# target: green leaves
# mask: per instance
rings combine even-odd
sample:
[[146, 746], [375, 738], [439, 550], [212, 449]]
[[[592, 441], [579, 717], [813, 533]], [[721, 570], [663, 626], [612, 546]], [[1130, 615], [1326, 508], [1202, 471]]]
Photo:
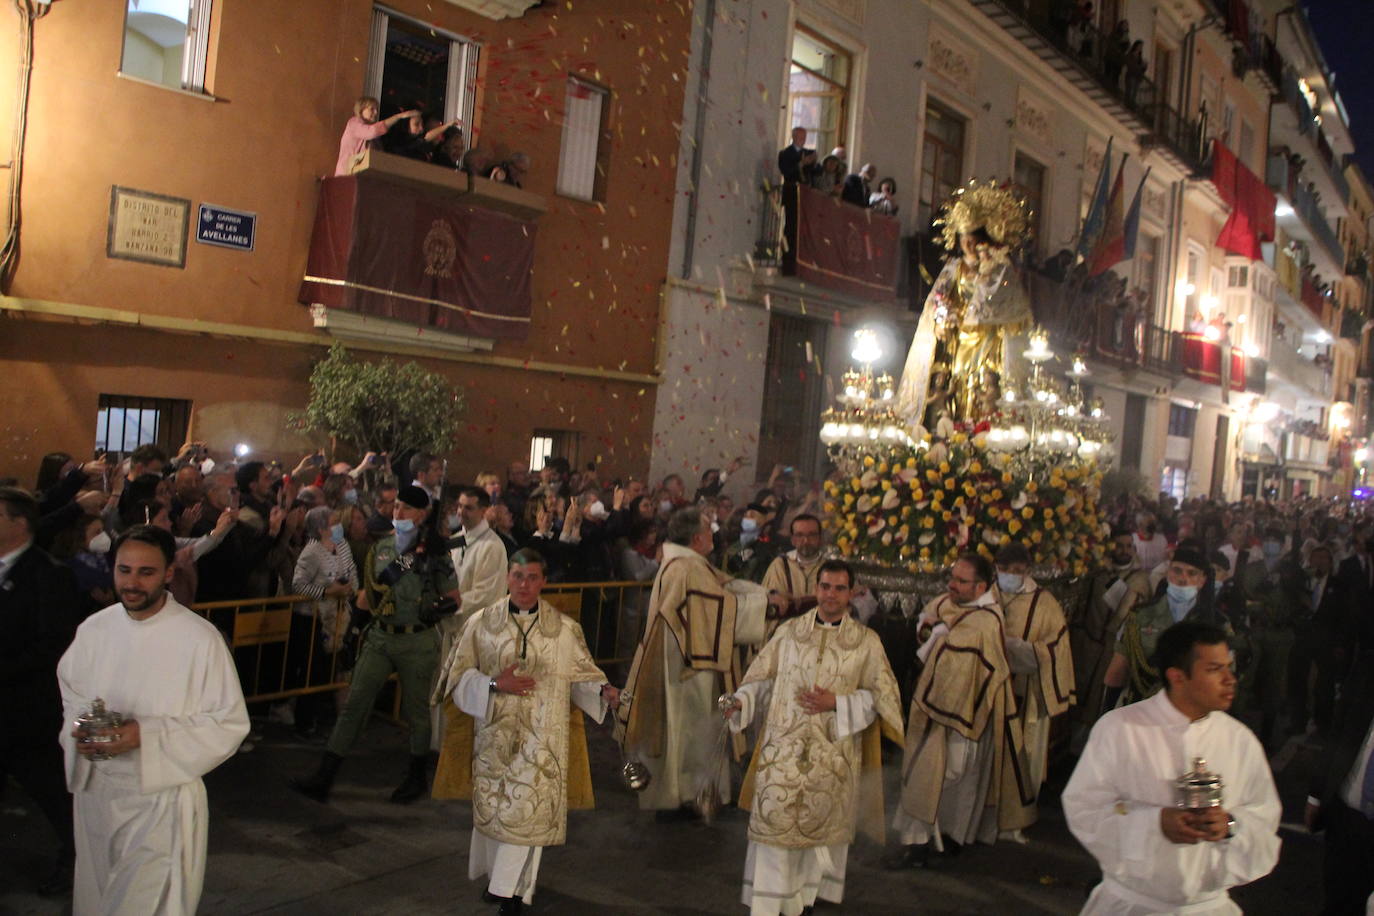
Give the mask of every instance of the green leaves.
[[426, 370], [411, 360], [401, 365], [389, 358], [369, 362], [356, 359], [341, 343], [334, 343], [325, 359], [316, 364], [310, 376], [311, 396], [305, 410], [291, 419], [312, 431], [322, 433], [354, 447], [360, 453], [370, 450], [395, 454], [413, 449], [443, 454], [452, 446], [464, 406], [463, 393], [439, 374]]

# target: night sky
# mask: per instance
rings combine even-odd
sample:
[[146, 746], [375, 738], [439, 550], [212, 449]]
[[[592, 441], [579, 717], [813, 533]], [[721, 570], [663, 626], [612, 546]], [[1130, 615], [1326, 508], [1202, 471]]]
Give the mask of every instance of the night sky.
[[1369, 0], [1311, 0], [1305, 6], [1328, 65], [1336, 74], [1336, 86], [1348, 112], [1358, 160], [1366, 177], [1374, 181], [1374, 60], [1369, 39], [1374, 33], [1374, 3]]

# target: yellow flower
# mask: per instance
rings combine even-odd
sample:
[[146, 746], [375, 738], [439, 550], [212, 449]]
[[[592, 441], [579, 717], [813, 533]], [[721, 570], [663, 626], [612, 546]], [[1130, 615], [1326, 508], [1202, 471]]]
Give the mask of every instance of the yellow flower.
[[1069, 480], [1076, 480], [1079, 475], [1079, 471], [1074, 468], [1069, 468], [1064, 471], [1064, 476]]
[[937, 471], [932, 468], [927, 468], [925, 475], [927, 479], [932, 482], [938, 481], [939, 475]]
[[955, 500], [953, 504], [955, 508], [965, 506], [965, 497], [959, 495]]
[[1033, 543], [1038, 544], [1042, 541], [1042, 535], [1040, 531], [1033, 531], [1030, 536]]
[[823, 507], [825, 513], [830, 514], [834, 513], [836, 510], [836, 504], [832, 501], [827, 501]]
[[1033, 493], [1037, 491], [1037, 484], [1033, 481], [1029, 481], [1026, 486], [1026, 491]]
[[843, 497], [843, 505], [846, 510], [855, 502], [855, 496], [851, 493], [845, 493]]
[[977, 549], [977, 553], [990, 558], [992, 555], [990, 550], [986, 543], [979, 543]]
[[922, 488], [918, 486], [912, 488], [912, 499], [916, 501], [921, 501], [924, 497], [924, 492]]
[[841, 536], [836, 541], [836, 546], [842, 551], [847, 552], [850, 542], [848, 538]]
[[1046, 530], [1055, 530], [1055, 525], [1054, 521], [1046, 521], [1044, 526]]
[[1022, 517], [1029, 520], [1034, 516], [1034, 511], [1032, 507], [1026, 505], [1021, 511]]
[[931, 555], [929, 547], [922, 547], [919, 552], [919, 556], [923, 559], [928, 559]]
[[1013, 535], [1017, 534], [1022, 529], [1022, 524], [1019, 520], [1012, 519], [1008, 524], [1008, 531]]
[[889, 467], [886, 461], [881, 461], [877, 466], [877, 472], [880, 474], [885, 474], [889, 471]]
[[870, 468], [874, 466], [875, 462], [873, 456], [865, 456], [863, 460], [863, 466], [866, 468]]
[[967, 441], [967, 434], [960, 432], [955, 432], [951, 438], [951, 441], [956, 444], [960, 444]]
[[923, 528], [930, 529], [934, 528], [934, 518], [930, 516], [927, 516], [922, 519], [921, 524]]
[[999, 546], [1005, 545], [1009, 543], [1011, 539], [1009, 535], [1004, 534], [999, 537]]
[[908, 457], [905, 463], [905, 467], [909, 469], [914, 469], [916, 466], [916, 459], [913, 457]]
[[942, 474], [946, 474], [950, 472], [950, 466], [947, 461], [942, 461], [939, 465], [939, 472]]
[[890, 515], [887, 520], [887, 524], [892, 527], [896, 527], [898, 524], [898, 517], [895, 515]]
[[886, 479], [881, 480], [881, 489], [885, 492], [891, 489], [892, 483]]
[[862, 484], [861, 480], [858, 476], [851, 478], [850, 485], [851, 489], [857, 490], [861, 488]]
[[976, 460], [970, 463], [969, 469], [971, 473], [979, 473], [983, 470], [982, 466], [980, 462]]
[[944, 511], [941, 516], [942, 520], [947, 522], [952, 519], [952, 513], [949, 511]]
[[838, 490], [838, 486], [833, 480], [826, 480], [824, 484], [825, 492], [829, 495], [835, 495]]
[[1003, 497], [1003, 491], [1000, 489], [994, 489], [990, 495], [993, 502], [1000, 501]]
[[1050, 508], [1046, 508], [1044, 511], [1044, 517], [1047, 519], [1052, 519], [1054, 515], [1054, 511]]
[[953, 490], [955, 483], [954, 478], [951, 477], [944, 480], [944, 488], [947, 490]]
[[899, 556], [903, 558], [910, 557], [914, 551], [910, 545], [903, 545], [899, 551]]

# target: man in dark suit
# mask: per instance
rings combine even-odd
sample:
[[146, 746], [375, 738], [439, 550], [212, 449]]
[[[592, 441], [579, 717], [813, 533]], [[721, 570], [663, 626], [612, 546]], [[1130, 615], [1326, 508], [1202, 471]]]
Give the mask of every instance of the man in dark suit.
[[784, 217], [783, 234], [783, 245], [780, 257], [781, 272], [785, 275], [795, 275], [798, 237], [798, 211], [801, 185], [809, 184], [813, 173], [817, 167], [815, 150], [805, 147], [807, 132], [804, 127], [794, 127], [792, 131], [792, 143], [778, 153], [778, 167], [783, 179], [781, 193]]
[[804, 183], [809, 181], [816, 164], [816, 151], [806, 147], [807, 130], [802, 127], [794, 127], [792, 131], [792, 143], [778, 153], [778, 167], [785, 183]]
[[21, 785], [45, 815], [60, 842], [57, 866], [38, 886], [43, 895], [59, 894], [70, 888], [74, 861], [72, 803], [65, 782], [63, 755], [57, 738], [64, 718], [55, 667], [71, 641], [80, 619], [81, 599], [73, 573], [33, 543], [39, 519], [38, 503], [30, 493], [16, 487], [0, 487], [0, 618], [6, 637], [0, 644], [0, 772], [7, 771]]
[[1337, 683], [1348, 665], [1348, 644], [1353, 610], [1350, 592], [1345, 582], [1334, 574], [1331, 550], [1322, 543], [1310, 548], [1307, 559], [1308, 591], [1303, 597], [1305, 605], [1310, 608], [1310, 615], [1303, 615], [1297, 622], [1294, 644], [1288, 668], [1289, 728], [1291, 732], [1303, 732], [1308, 722], [1309, 700], [1312, 720], [1319, 731], [1324, 732], [1330, 728]]
[[870, 163], [862, 166], [858, 172], [847, 176], [843, 185], [841, 197], [847, 203], [862, 207], [868, 207], [871, 191], [871, 182], [876, 176], [876, 168]]
[[1374, 592], [1374, 559], [1371, 555], [1370, 548], [1371, 533], [1367, 530], [1357, 530], [1352, 539], [1352, 553], [1341, 562], [1338, 571], [1338, 577], [1350, 587], [1352, 597], [1358, 606], [1363, 604]]
[[1324, 892], [1325, 898], [1324, 916], [1342, 916], [1366, 913], [1366, 903], [1374, 888], [1374, 788], [1370, 751], [1374, 748], [1374, 627], [1374, 621], [1366, 616], [1357, 620], [1350, 648], [1354, 659], [1335, 710], [1332, 727], [1316, 769], [1304, 816], [1309, 830], [1325, 830]]

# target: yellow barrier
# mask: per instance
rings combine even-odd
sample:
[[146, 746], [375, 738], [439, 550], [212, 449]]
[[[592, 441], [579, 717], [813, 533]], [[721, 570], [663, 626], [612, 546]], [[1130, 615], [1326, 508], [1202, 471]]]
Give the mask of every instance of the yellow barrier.
[[[195, 604], [192, 609], [206, 618], [224, 634], [232, 652], [246, 699], [250, 702], [276, 700], [311, 693], [334, 691], [346, 687], [351, 652], [327, 652], [321, 635], [318, 615], [295, 614], [298, 604], [320, 609], [337, 608], [337, 613], [348, 614], [346, 602], [317, 601], [301, 594], [268, 598]], [[651, 583], [628, 581], [547, 584], [542, 594], [545, 601], [580, 623], [596, 662], [603, 667], [630, 663], [644, 626]]]

